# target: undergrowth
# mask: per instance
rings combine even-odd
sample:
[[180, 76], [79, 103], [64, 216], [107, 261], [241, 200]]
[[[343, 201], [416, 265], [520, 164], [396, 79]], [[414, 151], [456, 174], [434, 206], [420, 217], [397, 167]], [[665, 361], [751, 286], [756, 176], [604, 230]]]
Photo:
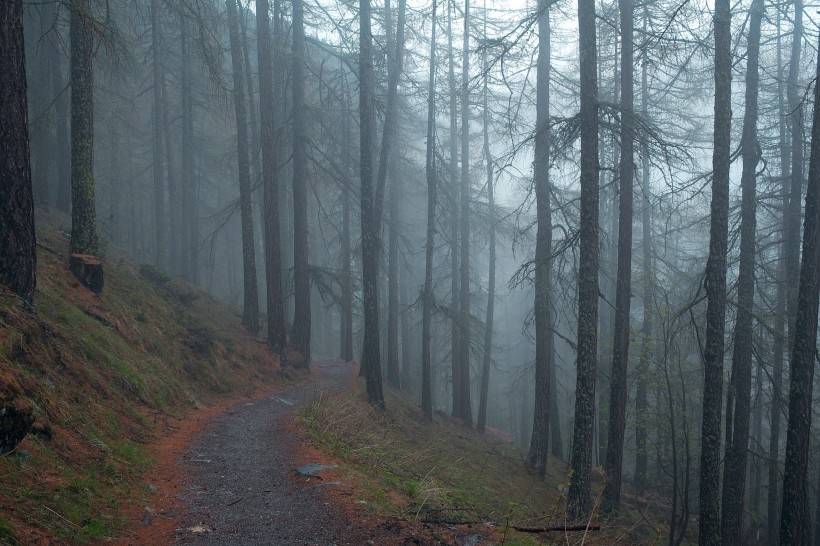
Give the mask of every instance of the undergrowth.
[[[361, 498], [379, 514], [450, 525], [460, 523], [495, 524], [503, 544], [659, 544], [665, 542], [663, 519], [665, 508], [634, 504], [625, 501], [619, 519], [607, 522], [596, 516], [592, 520], [601, 530], [582, 532], [554, 532], [538, 535], [516, 532], [512, 526], [546, 527], [567, 524], [565, 491], [569, 480], [567, 463], [550, 458], [546, 480], [539, 479], [526, 463], [524, 454], [500, 440], [491, 440], [441, 414], [436, 414], [432, 423], [423, 422], [421, 413], [412, 399], [386, 386], [386, 412], [380, 412], [367, 405], [361, 383], [352, 391], [322, 393], [298, 413], [315, 445], [341, 461], [339, 468], [341, 478], [354, 483]], [[595, 488], [598, 493], [602, 484], [597, 483]]]
[[146, 451], [159, 422], [169, 417], [181, 415], [219, 396], [248, 394], [278, 380], [279, 365], [262, 344], [243, 332], [235, 311], [180, 280], [168, 277], [151, 266], [136, 267], [108, 255], [105, 265], [105, 286], [100, 298], [84, 288], [67, 272], [67, 238], [54, 230], [38, 233], [38, 283], [34, 314], [9, 293], [0, 293], [0, 403], [22, 402], [35, 409], [35, 429], [12, 454], [0, 455], [0, 544], [62, 543], [79, 544], [115, 536], [123, 521], [123, 500], [147, 489], [142, 479], [152, 462]]

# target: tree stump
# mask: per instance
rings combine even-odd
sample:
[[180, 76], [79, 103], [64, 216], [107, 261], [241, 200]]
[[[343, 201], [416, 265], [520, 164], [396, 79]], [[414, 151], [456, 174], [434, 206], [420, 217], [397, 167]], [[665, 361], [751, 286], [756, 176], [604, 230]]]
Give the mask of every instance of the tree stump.
[[104, 283], [104, 278], [102, 261], [98, 257], [82, 254], [71, 254], [69, 260], [69, 269], [82, 284], [91, 290], [97, 295], [101, 293]]
[[12, 452], [28, 433], [31, 428], [34, 421], [33, 413], [30, 407], [25, 403], [17, 402], [18, 403], [0, 405], [0, 455], [6, 454]]

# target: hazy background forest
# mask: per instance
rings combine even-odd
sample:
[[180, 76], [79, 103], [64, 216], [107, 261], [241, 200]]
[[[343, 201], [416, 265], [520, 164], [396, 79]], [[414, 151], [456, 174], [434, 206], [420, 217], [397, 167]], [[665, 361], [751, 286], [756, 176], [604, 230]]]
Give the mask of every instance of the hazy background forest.
[[[370, 402], [383, 408], [382, 379], [418, 398], [426, 415], [438, 410], [462, 419], [465, 425], [505, 431], [543, 478], [548, 454], [570, 463], [569, 506], [578, 519], [592, 511], [617, 512], [622, 495], [658, 494], [672, 501], [667, 542], [679, 545], [696, 524], [702, 544], [819, 544], [820, 445], [813, 396], [818, 294], [817, 185], [820, 178], [814, 82], [817, 63], [816, 6], [793, 2], [707, 0], [474, 2], [246, 0], [29, 0], [5, 2], [2, 44], [12, 44], [15, 8], [22, 14], [31, 186], [38, 214], [71, 236], [71, 252], [107, 260], [112, 253], [184, 279], [238, 308], [248, 332], [260, 337], [281, 360], [299, 368], [317, 354], [361, 361]], [[591, 467], [607, 475], [601, 499], [590, 496]], [[18, 283], [2, 280], [30, 301], [34, 278]], [[3, 137], [12, 139], [13, 110], [4, 104]], [[7, 69], [14, 60], [11, 46], [2, 53]]]

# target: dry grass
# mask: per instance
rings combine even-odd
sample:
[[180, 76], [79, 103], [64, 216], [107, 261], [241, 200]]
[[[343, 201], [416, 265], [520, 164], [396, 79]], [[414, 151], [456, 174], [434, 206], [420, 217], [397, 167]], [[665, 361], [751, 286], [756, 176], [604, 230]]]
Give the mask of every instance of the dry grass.
[[[515, 532], [511, 525], [541, 527], [567, 523], [565, 491], [568, 480], [567, 463], [550, 458], [547, 480], [541, 481], [526, 464], [524, 454], [504, 442], [485, 440], [476, 432], [441, 414], [435, 414], [433, 423], [424, 423], [415, 401], [387, 387], [387, 412], [381, 413], [367, 405], [361, 382], [353, 391], [321, 394], [302, 410], [300, 415], [316, 445], [342, 461], [340, 471], [344, 479], [355, 483], [362, 498], [378, 513], [414, 520], [425, 520], [446, 523], [473, 522], [494, 523], [500, 531], [500, 541], [506, 544], [529, 544], [644, 545], [665, 543], [663, 519], [666, 509], [625, 500], [621, 518], [614, 521], [603, 521], [595, 515], [589, 523], [602, 526], [600, 531], [576, 532], [554, 532], [538, 535]], [[599, 493], [602, 484], [597, 482], [595, 489]]]
[[30, 434], [18, 448], [28, 453], [24, 458], [14, 454], [0, 457], [0, 544], [81, 543], [114, 535], [122, 523], [121, 500], [147, 489], [141, 478], [152, 463], [144, 448], [159, 425], [221, 395], [249, 393], [278, 380], [278, 363], [259, 342], [244, 333], [235, 312], [204, 293], [146, 267], [136, 267], [109, 255], [105, 262], [105, 287], [100, 298], [79, 285], [66, 269], [68, 238], [56, 231], [39, 232], [38, 284], [35, 316], [10, 294], [0, 294], [0, 402], [23, 401], [33, 407], [43, 435]]

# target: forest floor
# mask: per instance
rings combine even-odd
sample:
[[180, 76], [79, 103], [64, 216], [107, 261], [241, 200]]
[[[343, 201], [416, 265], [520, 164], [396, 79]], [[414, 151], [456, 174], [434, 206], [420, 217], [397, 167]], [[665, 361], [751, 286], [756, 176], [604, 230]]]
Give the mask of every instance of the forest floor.
[[[322, 359], [313, 363], [311, 370], [312, 381], [227, 407], [223, 404], [184, 419], [152, 448], [158, 463], [147, 476], [155, 491], [144, 507], [135, 504], [129, 516], [130, 524], [119, 538], [107, 542], [148, 546], [171, 544], [265, 545], [312, 544], [457, 544], [478, 545], [498, 542], [492, 530], [484, 526], [435, 524], [416, 522], [385, 516], [372, 511], [354, 483], [341, 480], [335, 459], [312, 446], [305, 428], [297, 425], [294, 413], [331, 390], [338, 392], [349, 391], [356, 381], [357, 365], [336, 360]], [[317, 469], [304, 469], [305, 465], [322, 465]], [[300, 475], [299, 469], [314, 476]]]

